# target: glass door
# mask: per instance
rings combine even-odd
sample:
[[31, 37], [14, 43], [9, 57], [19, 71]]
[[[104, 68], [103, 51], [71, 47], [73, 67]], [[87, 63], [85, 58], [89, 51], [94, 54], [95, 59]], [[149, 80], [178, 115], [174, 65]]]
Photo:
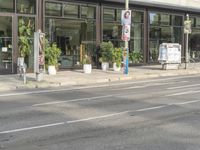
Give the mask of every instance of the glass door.
[[12, 73], [12, 17], [10, 16], [0, 16], [0, 48], [0, 74], [8, 74]]

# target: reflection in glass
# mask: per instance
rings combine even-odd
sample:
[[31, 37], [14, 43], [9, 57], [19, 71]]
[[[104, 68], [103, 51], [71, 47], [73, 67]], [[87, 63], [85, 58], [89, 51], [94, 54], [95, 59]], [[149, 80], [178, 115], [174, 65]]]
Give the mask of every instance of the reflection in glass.
[[14, 12], [14, 0], [0, 0], [0, 12]]
[[61, 16], [61, 11], [62, 5], [58, 3], [54, 3], [46, 2], [45, 9], [45, 14], [51, 16]]
[[77, 5], [65, 4], [64, 7], [64, 15], [68, 17], [71, 17], [78, 18], [78, 12], [79, 6]]
[[17, 12], [20, 13], [31, 14], [35, 14], [36, 4], [36, 0], [17, 0]]
[[88, 18], [95, 19], [95, 7], [91, 7], [83, 6], [81, 8], [81, 18]]
[[104, 8], [104, 10], [103, 14], [104, 20], [115, 20], [115, 10], [113, 9]]

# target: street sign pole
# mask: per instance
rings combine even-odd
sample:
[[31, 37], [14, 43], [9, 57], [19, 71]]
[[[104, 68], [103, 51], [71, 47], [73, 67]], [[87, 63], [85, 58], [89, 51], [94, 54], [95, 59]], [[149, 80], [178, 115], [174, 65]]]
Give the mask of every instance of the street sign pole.
[[[125, 43], [124, 54], [126, 54], [125, 58], [123, 59], [125, 59], [124, 62], [124, 74], [126, 74], [127, 76], [128, 72], [128, 68], [129, 62], [128, 57], [129, 59], [129, 53], [128, 55], [129, 51], [129, 46], [128, 48], [129, 43], [128, 40], [125, 40]], [[129, 10], [129, 0], [125, 0], [125, 10]]]
[[188, 46], [189, 42], [189, 35], [191, 32], [191, 21], [189, 20], [189, 16], [187, 13], [186, 18], [186, 20], [184, 22], [184, 32], [186, 35], [186, 39], [185, 54], [185, 68], [186, 70], [189, 62], [189, 50]]

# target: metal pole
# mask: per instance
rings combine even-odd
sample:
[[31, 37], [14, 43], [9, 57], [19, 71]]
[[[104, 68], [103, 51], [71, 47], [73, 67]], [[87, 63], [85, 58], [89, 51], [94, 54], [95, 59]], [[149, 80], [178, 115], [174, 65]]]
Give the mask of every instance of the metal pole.
[[[186, 63], [185, 61], [185, 69], [187, 69], [189, 60], [188, 47], [188, 45], [189, 41], [188, 43], [189, 38], [189, 34], [187, 31], [186, 36], [186, 44], [185, 57], [186, 61], [185, 59]], [[189, 21], [189, 16], [187, 13], [186, 18], [186, 20]]]
[[[124, 50], [126, 54], [126, 62], [124, 61], [125, 64], [123, 65], [125, 65], [124, 74], [128, 74], [128, 63], [127, 60], [128, 62], [128, 57], [129, 53], [128, 55], [129, 50], [129, 46], [128, 48], [129, 42], [127, 41], [125, 41], [125, 49]], [[125, 10], [129, 10], [129, 0], [125, 0]]]

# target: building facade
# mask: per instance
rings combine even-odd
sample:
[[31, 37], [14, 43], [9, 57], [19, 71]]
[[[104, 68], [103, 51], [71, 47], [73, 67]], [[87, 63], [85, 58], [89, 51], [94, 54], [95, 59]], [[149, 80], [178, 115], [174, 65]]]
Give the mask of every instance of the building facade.
[[[24, 26], [28, 31], [28, 43], [30, 46], [30, 54], [25, 59], [29, 71], [33, 71], [34, 52], [33, 48], [34, 32], [40, 29], [45, 33], [47, 39], [51, 42], [56, 42], [61, 49], [62, 53], [59, 59], [60, 67], [62, 69], [76, 68], [80, 67], [80, 62], [84, 53], [92, 56], [93, 66], [98, 66], [98, 45], [103, 41], [111, 41], [115, 47], [123, 47], [124, 43], [121, 39], [121, 11], [125, 7], [124, 0], [5, 0], [0, 0], [0, 74], [11, 74], [17, 72], [17, 59], [19, 56], [20, 41], [23, 41], [23, 32]], [[160, 44], [166, 42], [182, 44], [182, 57], [184, 62], [185, 50], [184, 20], [186, 19], [186, 14], [189, 14], [192, 24], [192, 32], [189, 37], [189, 49], [192, 57], [200, 57], [200, 4], [199, 0], [168, 0], [167, 2], [163, 0], [130, 0], [130, 4], [129, 6], [132, 11], [131, 36], [129, 46], [130, 54], [134, 53], [134, 60], [132, 64], [139, 64], [143, 65], [148, 64], [157, 63], [158, 53]]]

